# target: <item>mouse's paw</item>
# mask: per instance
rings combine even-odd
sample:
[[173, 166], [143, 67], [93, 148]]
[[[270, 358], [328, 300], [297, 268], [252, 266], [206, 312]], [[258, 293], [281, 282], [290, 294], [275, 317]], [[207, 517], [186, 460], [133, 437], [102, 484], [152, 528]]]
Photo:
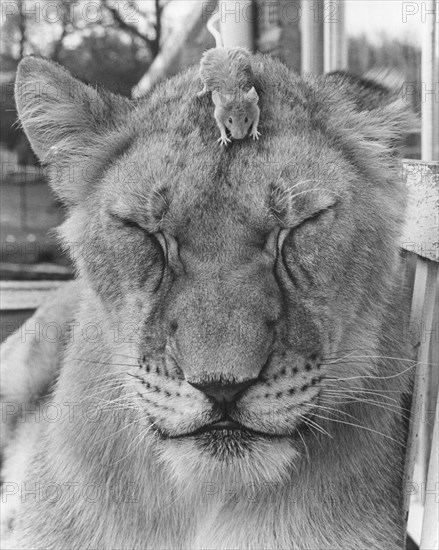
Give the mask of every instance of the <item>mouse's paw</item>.
[[253, 139], [254, 140], [258, 140], [261, 135], [261, 133], [255, 128], [253, 128], [250, 134], [250, 135]]
[[222, 133], [220, 138], [218, 140], [219, 143], [225, 146], [226, 146], [228, 142], [231, 142], [231, 139], [228, 138], [226, 134], [227, 133]]

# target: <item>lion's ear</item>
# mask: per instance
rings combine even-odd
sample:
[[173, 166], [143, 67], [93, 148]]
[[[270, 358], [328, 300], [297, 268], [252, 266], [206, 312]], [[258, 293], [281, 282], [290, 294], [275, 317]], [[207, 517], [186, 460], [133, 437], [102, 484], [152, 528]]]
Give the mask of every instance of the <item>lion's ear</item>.
[[[109, 156], [111, 145], [106, 137], [117, 128], [119, 118], [130, 109], [130, 102], [124, 98], [98, 90], [76, 79], [67, 71], [55, 63], [45, 59], [30, 56], [23, 59], [19, 65], [16, 78], [15, 99], [20, 121], [34, 151], [42, 162], [49, 165], [76, 166], [95, 163]], [[70, 188], [66, 181], [56, 183], [52, 177], [52, 184], [59, 196], [70, 203], [74, 196], [84, 190]]]
[[324, 76], [326, 101], [330, 106], [330, 124], [334, 133], [343, 134], [347, 143], [358, 143], [381, 155], [392, 152], [402, 144], [405, 136], [419, 129], [420, 121], [412, 110], [403, 93], [403, 79], [397, 73], [384, 72], [369, 74], [364, 77], [359, 77], [340, 71], [333, 73]]
[[325, 84], [334, 93], [354, 102], [356, 109], [360, 111], [367, 110], [371, 110], [390, 103], [401, 97], [404, 85], [404, 76], [397, 71], [385, 69], [375, 69], [362, 76], [357, 75], [346, 71], [334, 71], [323, 76]]

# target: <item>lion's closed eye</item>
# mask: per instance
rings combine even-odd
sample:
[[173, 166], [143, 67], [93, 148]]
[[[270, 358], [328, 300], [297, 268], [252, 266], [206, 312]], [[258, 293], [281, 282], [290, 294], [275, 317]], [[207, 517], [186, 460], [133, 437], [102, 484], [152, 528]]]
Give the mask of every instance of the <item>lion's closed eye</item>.
[[161, 232], [155, 232], [151, 231], [147, 228], [147, 224], [132, 217], [122, 216], [116, 213], [110, 213], [110, 218], [121, 228], [132, 230], [142, 233], [146, 236], [150, 238], [155, 242], [160, 245], [163, 251], [165, 259], [167, 258], [167, 242], [164, 236]]
[[140, 222], [131, 217], [130, 217], [116, 213], [110, 212], [110, 219], [120, 226], [122, 227], [134, 229], [142, 231], [149, 233], [146, 227]]
[[[141, 280], [145, 282], [155, 279], [159, 276], [159, 281], [154, 287], [154, 291], [158, 290], [163, 279], [168, 261], [168, 247], [167, 242], [162, 233], [150, 231], [147, 226], [147, 222], [138, 217], [117, 213], [119, 212], [110, 212], [108, 217], [112, 230], [116, 229], [121, 232], [117, 240], [113, 239], [108, 244], [111, 249], [114, 256], [114, 265], [124, 269], [131, 265], [133, 269], [137, 269], [142, 274]], [[131, 250], [131, 254], [127, 253]]]
[[320, 211], [308, 218], [292, 229], [294, 240], [296, 246], [306, 245], [307, 241], [318, 239], [325, 238], [331, 230], [331, 226], [335, 220], [336, 214], [334, 208], [329, 208]]
[[334, 245], [334, 236], [332, 232], [333, 225], [336, 218], [335, 208], [331, 207], [319, 211], [313, 214], [294, 227], [281, 231], [280, 240], [280, 248], [284, 264], [292, 275], [295, 265], [300, 265], [311, 271], [321, 264], [325, 257], [327, 260], [328, 251], [331, 251], [331, 256], [335, 252]]
[[290, 247], [294, 244], [294, 248], [298, 246], [303, 247], [317, 239], [325, 238], [330, 230], [336, 216], [335, 209], [331, 206], [314, 213], [301, 221], [295, 226], [280, 231], [278, 244], [279, 248]]

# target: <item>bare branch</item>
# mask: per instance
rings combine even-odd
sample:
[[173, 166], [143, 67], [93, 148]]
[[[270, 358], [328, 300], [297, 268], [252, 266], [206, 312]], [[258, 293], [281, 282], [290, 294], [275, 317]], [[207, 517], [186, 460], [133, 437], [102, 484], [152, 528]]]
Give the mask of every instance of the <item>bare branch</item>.
[[22, 3], [17, 1], [19, 16], [19, 30], [20, 34], [19, 49], [19, 59], [21, 60], [24, 56], [24, 52], [26, 41], [26, 15], [24, 11], [24, 7]]
[[108, 4], [108, 0], [101, 0], [103, 7], [111, 13], [114, 20], [120, 28], [126, 31], [132, 35], [136, 37], [141, 39], [151, 51], [153, 58], [157, 55], [158, 51], [156, 48], [156, 38], [151, 39], [146, 36], [141, 32], [134, 26], [127, 23], [120, 15], [119, 11], [115, 8]]

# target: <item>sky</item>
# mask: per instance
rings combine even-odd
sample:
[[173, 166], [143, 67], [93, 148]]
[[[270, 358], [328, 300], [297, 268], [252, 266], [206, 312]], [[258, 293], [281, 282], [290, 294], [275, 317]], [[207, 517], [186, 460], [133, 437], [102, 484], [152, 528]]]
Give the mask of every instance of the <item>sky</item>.
[[420, 45], [422, 29], [424, 28], [427, 15], [425, 12], [427, 2], [419, 1], [387, 0], [346, 0], [346, 28], [348, 35], [356, 35], [364, 33], [371, 39], [378, 39], [384, 33], [393, 38], [400, 38]]

